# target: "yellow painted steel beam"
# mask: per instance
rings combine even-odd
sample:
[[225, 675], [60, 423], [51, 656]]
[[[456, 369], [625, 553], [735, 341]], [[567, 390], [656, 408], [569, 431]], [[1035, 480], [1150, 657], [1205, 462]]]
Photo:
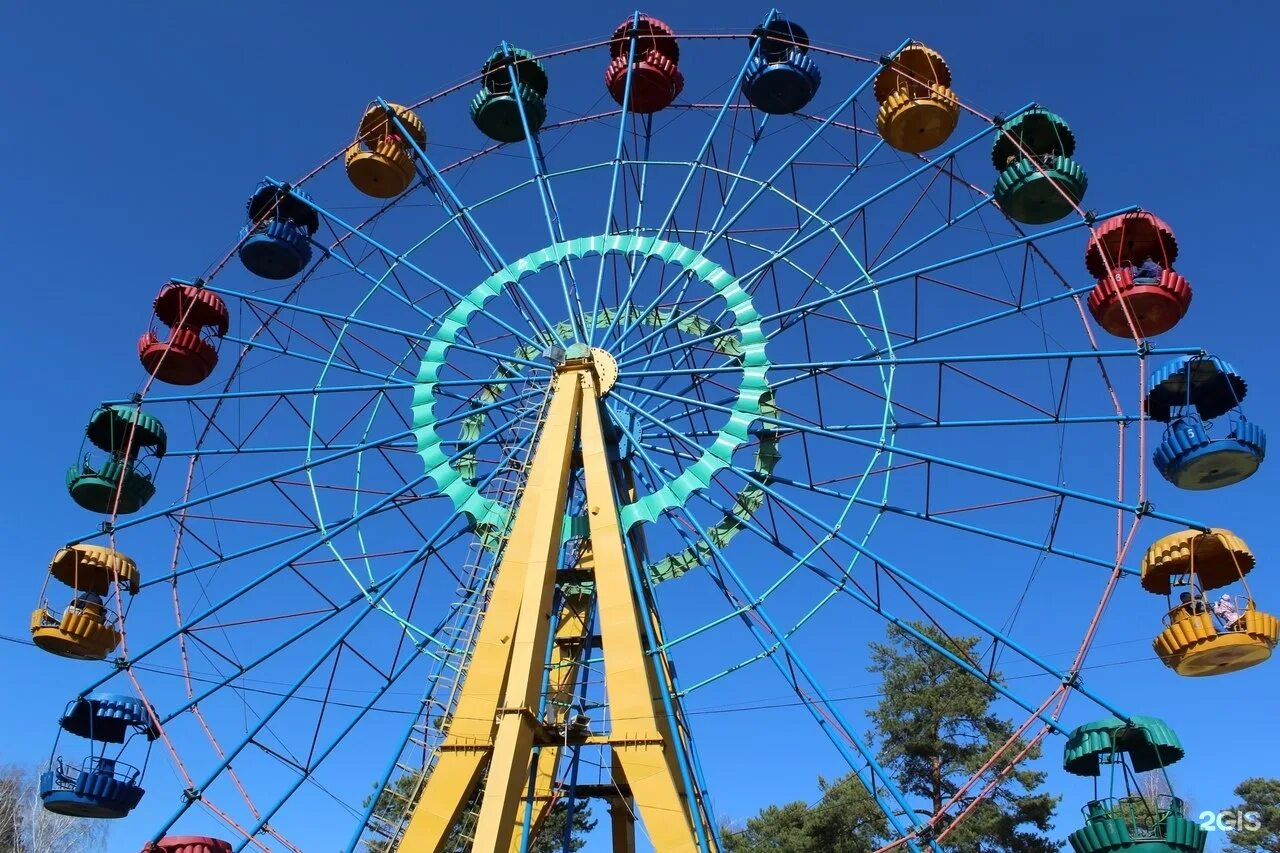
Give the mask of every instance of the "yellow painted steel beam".
[[[584, 382], [590, 371], [570, 369], [559, 374], [546, 425], [540, 438], [535, 465], [531, 469], [502, 564], [519, 570], [524, 578], [523, 595], [512, 646], [507, 681], [497, 713], [497, 728], [476, 830], [474, 849], [480, 851], [509, 850], [516, 823], [513, 818], [523, 800], [536, 732], [541, 727], [538, 712], [550, 626], [550, 616], [575, 431], [574, 427], [581, 407]], [[544, 453], [554, 449], [554, 456]]]
[[[490, 601], [483, 615], [474, 650], [440, 755], [420, 796], [398, 850], [407, 853], [437, 853], [444, 847], [494, 749], [499, 702], [505, 700], [515, 643], [529, 588], [540, 585], [550, 590], [567, 496], [567, 474], [582, 393], [576, 371], [558, 375], [515, 519], [495, 577]], [[538, 655], [535, 673], [541, 674], [543, 659]], [[493, 851], [501, 848], [497, 845], [475, 849]], [[534, 599], [542, 599], [542, 590], [535, 590]], [[527, 682], [536, 675], [526, 672], [523, 680]], [[528, 768], [527, 760], [518, 766]]]
[[638, 813], [656, 850], [662, 853], [689, 853], [698, 849], [690, 798], [684, 789], [677, 765], [676, 744], [662, 708], [657, 676], [644, 647], [641, 617], [637, 600], [638, 591], [633, 589], [621, 531], [594, 375], [588, 374], [582, 378], [587, 390], [582, 408], [580, 434], [590, 536], [596, 562], [595, 575], [599, 629], [605, 649], [604, 668], [612, 731], [613, 753], [626, 776]]
[[[675, 694], [672, 664], [663, 647], [663, 631], [656, 608], [649, 608], [649, 620], [655, 642], [659, 650], [653, 665], [658, 667], [657, 677], [661, 679], [672, 703], [679, 708], [679, 699]], [[630, 503], [638, 499], [634, 473], [630, 466], [619, 461], [615, 467], [618, 489]], [[634, 555], [643, 562], [647, 549], [643, 525], [635, 525], [627, 533]], [[714, 846], [716, 834], [715, 828], [707, 818], [707, 814], [700, 806], [700, 800], [695, 800], [692, 806], [695, 820], [702, 820], [705, 837]], [[693, 751], [686, 732], [681, 738], [681, 746]], [[633, 851], [635, 843], [633, 826], [629, 849]], [[637, 596], [644, 596], [644, 589], [636, 590]], [[634, 811], [628, 816], [634, 825]], [[631, 803], [628, 795], [627, 804]]]

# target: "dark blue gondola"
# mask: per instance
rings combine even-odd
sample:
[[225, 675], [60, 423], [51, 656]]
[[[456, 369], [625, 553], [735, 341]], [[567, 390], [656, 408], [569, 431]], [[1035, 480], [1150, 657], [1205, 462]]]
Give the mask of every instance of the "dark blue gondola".
[[742, 83], [742, 91], [750, 103], [763, 112], [770, 114], [789, 114], [800, 110], [812, 100], [821, 84], [821, 73], [808, 53], [809, 39], [805, 30], [797, 24], [775, 16], [768, 24], [754, 29], [752, 37], [760, 42], [756, 55], [751, 60]]
[[[1149, 380], [1145, 408], [1151, 419], [1169, 424], [1153, 456], [1154, 463], [1164, 478], [1179, 488], [1191, 490], [1205, 490], [1225, 487], [1246, 479], [1256, 471], [1265, 457], [1266, 437], [1262, 428], [1246, 419], [1239, 406], [1247, 391], [1245, 380], [1226, 362], [1214, 356], [1182, 356], [1168, 363], [1153, 373]], [[1210, 421], [1229, 414], [1229, 426], [1226, 436], [1214, 438]]]
[[310, 198], [300, 190], [289, 191], [268, 181], [262, 181], [247, 202], [248, 223], [241, 230], [242, 242], [239, 255], [244, 266], [254, 275], [273, 280], [283, 280], [291, 278], [303, 270], [312, 257], [311, 238], [319, 228], [318, 214], [305, 200]]
[[[96, 693], [73, 700], [60, 720], [59, 739], [62, 731], [91, 742], [90, 754], [77, 762], [57, 755], [57, 739], [48, 767], [41, 777], [39, 793], [44, 809], [67, 816], [111, 819], [125, 817], [139, 803], [144, 793], [141, 782], [151, 744], [159, 735], [150, 711], [142, 701], [133, 697], [114, 694]], [[121, 759], [135, 738], [141, 738], [146, 744], [142, 769]]]

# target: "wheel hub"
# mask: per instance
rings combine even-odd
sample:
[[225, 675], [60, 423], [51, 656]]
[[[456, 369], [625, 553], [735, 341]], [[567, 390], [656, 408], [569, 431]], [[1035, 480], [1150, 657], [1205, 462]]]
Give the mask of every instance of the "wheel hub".
[[579, 343], [571, 346], [565, 351], [565, 362], [588, 362], [597, 379], [599, 393], [602, 397], [608, 394], [615, 384], [618, 377], [618, 367], [616, 359], [604, 349]]

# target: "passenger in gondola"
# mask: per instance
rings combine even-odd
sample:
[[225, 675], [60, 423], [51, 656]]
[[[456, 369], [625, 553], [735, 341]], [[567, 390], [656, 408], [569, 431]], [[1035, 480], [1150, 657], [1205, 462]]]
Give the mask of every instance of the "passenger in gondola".
[[1224, 630], [1231, 631], [1237, 628], [1241, 615], [1230, 593], [1224, 593], [1220, 599], [1213, 606], [1213, 610], [1216, 616], [1221, 620]]
[[1189, 591], [1183, 591], [1180, 596], [1180, 607], [1183, 612], [1188, 615], [1199, 615], [1208, 612], [1208, 607], [1202, 595], [1193, 593]]
[[1133, 277], [1135, 282], [1159, 282], [1163, 274], [1163, 269], [1153, 258], [1146, 258], [1133, 272]]
[[99, 621], [103, 618], [105, 611], [102, 597], [93, 592], [80, 592], [68, 605], [64, 614], [83, 614]]

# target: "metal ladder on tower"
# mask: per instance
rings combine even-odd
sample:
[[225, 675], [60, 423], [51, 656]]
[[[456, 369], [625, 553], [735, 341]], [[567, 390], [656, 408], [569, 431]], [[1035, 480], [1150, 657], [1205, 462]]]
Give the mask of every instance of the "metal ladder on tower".
[[[423, 709], [403, 747], [392, 777], [380, 793], [399, 803], [390, 810], [398, 816], [389, 820], [374, 813], [367, 827], [374, 835], [365, 839], [366, 846], [379, 852], [396, 850], [448, 731], [448, 723], [463, 683], [472, 648], [490, 592], [492, 579], [507, 539], [511, 518], [522, 495], [536, 437], [542, 426], [551, 389], [550, 382], [534, 403], [517, 408], [513, 426], [499, 443], [504, 457], [508, 448], [516, 447], [483, 492], [511, 511], [501, 525], [487, 531], [480, 531], [471, 539], [451, 614], [439, 634], [448, 644], [439, 666], [440, 676], [423, 702]], [[457, 831], [460, 844], [468, 844], [478, 811], [470, 808], [460, 819]]]

